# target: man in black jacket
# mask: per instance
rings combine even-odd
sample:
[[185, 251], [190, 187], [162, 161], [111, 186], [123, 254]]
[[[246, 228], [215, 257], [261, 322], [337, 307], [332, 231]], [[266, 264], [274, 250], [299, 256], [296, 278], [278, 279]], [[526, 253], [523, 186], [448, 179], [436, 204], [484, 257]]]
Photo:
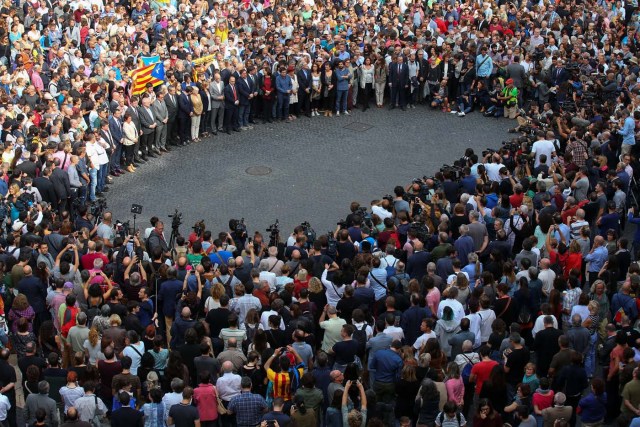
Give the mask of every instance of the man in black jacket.
[[57, 207], [57, 196], [55, 190], [54, 184], [51, 182], [50, 177], [52, 170], [49, 168], [45, 168], [42, 172], [42, 176], [33, 179], [33, 187], [37, 188], [40, 193], [42, 200], [52, 205], [53, 206]]
[[53, 185], [57, 200], [53, 207], [56, 207], [61, 211], [68, 209], [68, 201], [71, 195], [71, 188], [68, 174], [60, 168], [60, 159], [54, 159], [51, 174], [49, 178]]
[[303, 60], [302, 63], [302, 69], [298, 71], [297, 76], [299, 88], [298, 91], [298, 100], [301, 112], [305, 114], [307, 117], [311, 117], [310, 101], [311, 93], [311, 73], [309, 69], [309, 64]]
[[121, 403], [122, 407], [114, 411], [111, 415], [111, 427], [144, 427], [143, 413], [129, 406], [131, 397], [127, 391], [123, 391], [118, 394], [118, 399]]

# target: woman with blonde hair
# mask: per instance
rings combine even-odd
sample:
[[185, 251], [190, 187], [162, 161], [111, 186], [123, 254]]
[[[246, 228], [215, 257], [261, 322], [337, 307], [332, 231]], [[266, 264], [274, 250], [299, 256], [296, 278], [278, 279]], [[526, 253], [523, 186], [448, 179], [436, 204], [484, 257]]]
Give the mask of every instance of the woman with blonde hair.
[[223, 283], [216, 282], [211, 288], [210, 295], [205, 302], [205, 313], [208, 313], [209, 310], [215, 309], [220, 307], [220, 299], [226, 292]]
[[104, 355], [102, 352], [100, 338], [97, 328], [94, 325], [89, 331], [88, 338], [84, 342], [83, 346], [85, 353], [90, 365], [95, 365], [98, 360], [104, 359]]
[[350, 380], [346, 382], [342, 399], [342, 403], [341, 410], [342, 412], [343, 426], [348, 427], [366, 427], [367, 411], [367, 400], [365, 391], [363, 385], [360, 381], [355, 382], [360, 394], [361, 407], [360, 411], [353, 409], [349, 411], [348, 401], [349, 391], [353, 383]]
[[196, 86], [190, 86], [191, 90], [190, 99], [193, 105], [193, 114], [191, 117], [191, 138], [193, 142], [200, 142], [199, 133], [201, 117], [204, 109], [202, 99]]

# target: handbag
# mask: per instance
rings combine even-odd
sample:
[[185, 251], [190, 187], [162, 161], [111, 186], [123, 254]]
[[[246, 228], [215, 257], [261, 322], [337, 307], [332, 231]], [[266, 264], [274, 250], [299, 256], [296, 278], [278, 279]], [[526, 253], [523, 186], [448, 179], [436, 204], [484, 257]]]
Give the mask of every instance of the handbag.
[[217, 409], [218, 415], [224, 415], [228, 414], [228, 411], [219, 395], [217, 391], [217, 389], [215, 389], [217, 405]]

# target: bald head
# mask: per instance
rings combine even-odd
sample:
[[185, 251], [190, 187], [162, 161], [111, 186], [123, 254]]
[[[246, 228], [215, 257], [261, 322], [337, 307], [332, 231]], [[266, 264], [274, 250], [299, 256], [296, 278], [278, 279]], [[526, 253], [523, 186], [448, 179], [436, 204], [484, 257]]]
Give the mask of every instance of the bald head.
[[181, 316], [186, 319], [190, 318], [191, 314], [191, 312], [189, 308], [188, 307], [184, 307], [181, 312]]
[[241, 267], [243, 265], [244, 261], [242, 257], [239, 256], [235, 258], [236, 268]]
[[32, 274], [32, 270], [31, 266], [27, 265], [25, 267], [24, 265], [23, 271], [25, 276], [30, 276]]
[[223, 373], [229, 373], [233, 372], [234, 368], [234, 366], [232, 362], [230, 361], [225, 361], [222, 365], [222, 369]]
[[228, 339], [227, 344], [228, 348], [237, 348], [237, 339], [232, 337]]
[[77, 409], [72, 406], [67, 409], [67, 415], [68, 419], [73, 421], [77, 420], [78, 416]]

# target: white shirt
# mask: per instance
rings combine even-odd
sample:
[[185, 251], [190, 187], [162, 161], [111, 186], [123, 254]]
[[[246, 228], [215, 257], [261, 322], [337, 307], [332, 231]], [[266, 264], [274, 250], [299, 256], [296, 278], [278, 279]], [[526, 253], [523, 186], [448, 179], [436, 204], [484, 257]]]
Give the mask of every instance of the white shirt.
[[372, 214], [375, 214], [379, 217], [384, 221], [385, 218], [390, 218], [394, 215], [393, 214], [382, 207], [380, 206], [375, 206], [375, 205], [371, 207]]
[[240, 395], [241, 389], [240, 382], [241, 384], [241, 378], [239, 375], [232, 373], [226, 373], [216, 381], [216, 387], [219, 395], [222, 400], [229, 402], [234, 396]]
[[272, 272], [268, 271], [263, 271], [259, 273], [259, 281], [262, 282], [267, 282], [269, 285], [272, 292], [276, 290], [277, 280], [276, 274]]
[[404, 338], [404, 332], [402, 328], [401, 327], [393, 326], [387, 326], [383, 332], [388, 335], [391, 336], [393, 340], [397, 340], [402, 341]]
[[501, 179], [499, 171], [504, 165], [500, 163], [484, 163], [485, 169], [487, 173], [488, 178], [492, 181], [499, 182], [501, 181]]
[[551, 166], [552, 161], [551, 157], [551, 153], [555, 151], [555, 147], [552, 141], [546, 140], [539, 140], [534, 143], [531, 150], [532, 153], [535, 153], [535, 160], [534, 167], [538, 167], [540, 164], [540, 157], [543, 153], [547, 156], [547, 160], [545, 163], [547, 166]]
[[168, 424], [167, 422], [169, 410], [173, 405], [178, 404], [182, 401], [182, 393], [170, 392], [172, 393], [167, 393], [163, 396], [162, 401], [165, 406], [165, 411], [164, 415], [166, 426], [171, 426], [175, 424]]
[[11, 409], [11, 405], [7, 396], [0, 394], [0, 421], [5, 421], [7, 417], [7, 411]]
[[[432, 331], [428, 333], [424, 333], [419, 337], [417, 338], [413, 346], [415, 350], [419, 351], [426, 342], [431, 338], [436, 338], [437, 340], [437, 337], [434, 331]], [[416, 355], [417, 357], [417, 352]]]
[[492, 332], [492, 326], [493, 322], [496, 318], [495, 312], [491, 309], [482, 310], [478, 311], [478, 314], [481, 318], [480, 332], [481, 334], [481, 342], [487, 342]]
[[[261, 314], [260, 323], [259, 327], [267, 332], [270, 328], [268, 321], [269, 317], [272, 315], [278, 315], [277, 311], [271, 310], [267, 310]], [[280, 330], [285, 330], [285, 326], [283, 321], [281, 317]]]

